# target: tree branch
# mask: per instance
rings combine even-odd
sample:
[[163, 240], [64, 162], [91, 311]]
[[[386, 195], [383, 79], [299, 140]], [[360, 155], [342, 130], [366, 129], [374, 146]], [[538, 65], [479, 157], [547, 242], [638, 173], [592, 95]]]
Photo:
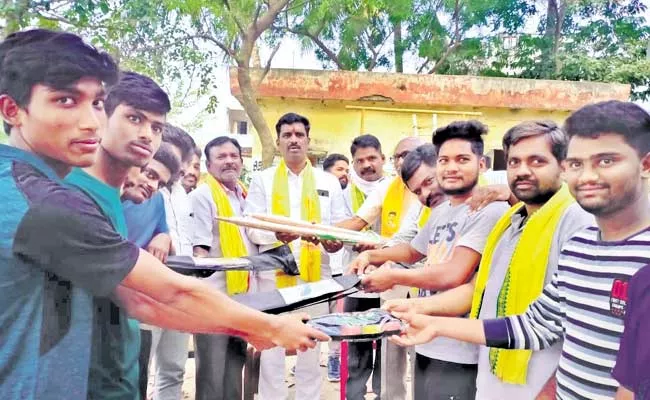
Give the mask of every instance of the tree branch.
[[461, 44], [460, 37], [460, 0], [456, 0], [454, 10], [453, 19], [455, 26], [454, 33], [451, 41], [445, 52], [435, 63], [432, 69], [427, 73], [431, 74], [435, 73], [437, 70], [453, 51]]
[[265, 31], [269, 28], [282, 10], [289, 2], [291, 0], [278, 0], [276, 1], [269, 1], [267, 11], [251, 23], [246, 30], [246, 33], [242, 37], [240, 56], [237, 61], [241, 64], [246, 64], [247, 68], [251, 58], [254, 45], [257, 40], [261, 35]]
[[337, 67], [340, 70], [346, 70], [345, 66], [341, 62], [337, 55], [322, 42], [317, 36], [312, 34], [307, 31], [293, 29], [285, 26], [285, 30], [291, 33], [293, 33], [299, 36], [305, 36], [312, 40], [327, 56]]
[[268, 59], [264, 69], [254, 88], [255, 88], [256, 91], [257, 89], [261, 84], [267, 75], [270, 70], [272, 61], [274, 57], [279, 49], [282, 41], [280, 40], [274, 48]]
[[[391, 35], [395, 32], [393, 30], [385, 36], [383, 41], [382, 42], [379, 46], [377, 50], [375, 50], [374, 46], [369, 46], [370, 49], [373, 54], [373, 58], [368, 68], [368, 71], [372, 71], [376, 65], [379, 57], [381, 55], [383, 48], [386, 44]], [[368, 43], [371, 44], [371, 42]]]
[[431, 60], [427, 58], [420, 66], [417, 70], [417, 74], [422, 73], [426, 67], [430, 64]]
[[434, 74], [437, 70], [448, 57], [461, 43], [462, 42], [457, 42], [452, 45], [448, 47], [444, 54], [437, 60], [432, 68], [428, 73], [429, 74]]
[[223, 0], [223, 2], [229, 14], [232, 18], [237, 26], [239, 30], [241, 35], [246, 35], [246, 32], [242, 24], [237, 17], [233, 12], [231, 8], [228, 0]]
[[194, 35], [187, 38], [190, 39], [202, 39], [206, 41], [211, 42], [221, 49], [223, 51], [229, 56], [236, 59], [236, 55], [234, 51], [222, 42], [213, 37], [209, 35], [204, 34], [200, 34], [198, 35]]

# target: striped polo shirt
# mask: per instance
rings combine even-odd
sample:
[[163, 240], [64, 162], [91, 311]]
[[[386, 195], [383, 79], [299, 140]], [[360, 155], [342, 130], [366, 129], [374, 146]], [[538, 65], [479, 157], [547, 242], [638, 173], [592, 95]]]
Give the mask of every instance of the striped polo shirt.
[[622, 241], [603, 241], [599, 239], [599, 231], [595, 226], [579, 231], [564, 245], [558, 263], [558, 271], [537, 300], [530, 305], [524, 314], [496, 320], [485, 320], [484, 325], [487, 345], [492, 347], [541, 350], [560, 340], [565, 339], [557, 373], [557, 398], [562, 400], [569, 399], [613, 399], [619, 384], [611, 375], [616, 359], [622, 333], [627, 297], [627, 282], [639, 269], [650, 263], [650, 227]]

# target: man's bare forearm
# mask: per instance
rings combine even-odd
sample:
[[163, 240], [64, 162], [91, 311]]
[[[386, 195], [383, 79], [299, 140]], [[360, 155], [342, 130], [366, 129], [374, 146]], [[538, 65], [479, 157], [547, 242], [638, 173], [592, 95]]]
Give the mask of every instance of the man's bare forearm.
[[483, 321], [475, 319], [444, 317], [435, 317], [436, 336], [440, 336], [458, 340], [460, 341], [482, 345], [486, 344], [485, 332], [484, 331]]
[[[178, 324], [182, 324], [180, 329], [190, 332], [220, 333], [226, 330], [234, 330], [256, 335], [276, 330], [275, 319], [271, 316], [242, 305], [198, 279], [185, 276], [173, 272], [148, 253], [142, 250], [136, 265], [121, 283], [122, 288], [129, 290], [118, 290], [118, 296], [126, 294], [133, 296], [133, 291], [143, 296], [123, 298], [119, 300], [127, 306], [127, 311], [137, 318], [143, 317], [149, 319], [149, 323], [166, 328], [179, 329]], [[163, 314], [173, 308], [186, 321], [172, 321]], [[165, 307], [153, 312], [150, 307], [161, 307]]]
[[397, 285], [399, 285], [415, 287], [427, 290], [445, 290], [456, 287], [461, 282], [445, 274], [445, 270], [437, 266], [433, 268], [426, 267], [417, 269], [396, 269], [391, 271], [391, 275], [393, 276], [393, 282]]
[[360, 231], [368, 225], [366, 221], [361, 218], [357, 216], [352, 217], [334, 224], [334, 226], [342, 228], [356, 231]]
[[220, 327], [215, 328], [214, 323], [208, 320], [203, 319], [198, 319], [194, 314], [190, 314], [178, 309], [157, 301], [146, 295], [120, 285], [116, 291], [118, 302], [120, 305], [129, 311], [130, 316], [137, 319], [141, 322], [158, 326], [166, 329], [170, 329], [195, 333], [208, 333], [213, 334], [217, 333], [243, 337], [248, 335], [241, 331]]
[[448, 290], [459, 286], [467, 282], [476, 269], [480, 260], [480, 254], [471, 249], [462, 246], [456, 248], [453, 253], [452, 258], [445, 262], [421, 268], [409, 270], [395, 270], [391, 272], [394, 284], [416, 287], [428, 290]]
[[389, 261], [411, 264], [415, 263], [421, 260], [424, 256], [418, 252], [409, 244], [405, 243], [402, 243], [394, 246], [381, 249], [367, 251], [370, 263], [373, 265], [381, 265]]
[[467, 283], [453, 289], [439, 293], [429, 297], [420, 298], [416, 299], [416, 309], [418, 313], [436, 316], [444, 316], [455, 317], [467, 314], [471, 309], [474, 287], [474, 283]]

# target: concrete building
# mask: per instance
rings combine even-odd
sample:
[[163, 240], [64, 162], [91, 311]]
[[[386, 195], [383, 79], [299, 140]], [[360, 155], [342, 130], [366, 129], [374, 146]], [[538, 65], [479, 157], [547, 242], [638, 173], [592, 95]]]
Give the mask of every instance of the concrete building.
[[[391, 153], [396, 142], [406, 136], [420, 136], [430, 141], [433, 130], [458, 119], [477, 119], [489, 127], [485, 150], [501, 149], [501, 139], [506, 130], [518, 122], [531, 119], [549, 119], [561, 123], [573, 110], [590, 103], [611, 99], [629, 100], [631, 86], [623, 84], [518, 79], [469, 76], [425, 75], [336, 71], [272, 69], [257, 89], [257, 99], [270, 129], [282, 114], [292, 111], [307, 116], [311, 122], [311, 151], [313, 158], [321, 159], [331, 152], [338, 152], [349, 156], [349, 148], [352, 138], [362, 133], [371, 133], [379, 138], [387, 154]], [[235, 68], [230, 68], [230, 89], [235, 98], [240, 95]], [[259, 159], [261, 152], [259, 141], [255, 135], [252, 152], [253, 160]], [[253, 71], [253, 81], [257, 81], [260, 71]], [[253, 125], [248, 123], [248, 132], [253, 132]]]

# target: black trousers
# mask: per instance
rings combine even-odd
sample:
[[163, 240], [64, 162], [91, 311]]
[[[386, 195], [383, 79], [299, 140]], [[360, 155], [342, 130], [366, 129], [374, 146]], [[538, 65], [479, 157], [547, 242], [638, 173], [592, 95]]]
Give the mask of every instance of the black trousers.
[[140, 398], [143, 400], [147, 400], [148, 371], [149, 361], [151, 351], [152, 339], [152, 332], [149, 330], [140, 330], [141, 338], [139, 361], [139, 369], [140, 373], [139, 378], [139, 386]]
[[461, 364], [443, 361], [429, 358], [420, 354], [416, 354], [414, 380], [414, 400], [474, 400], [476, 395], [476, 388], [477, 364]]
[[[378, 399], [381, 392], [381, 341], [376, 341], [376, 355], [373, 362], [373, 342], [348, 342], [348, 376], [346, 384], [346, 396], [347, 400], [361, 400], [365, 399], [367, 381], [372, 373], [372, 388]], [[380, 307], [380, 298], [362, 298], [346, 297], [344, 304], [344, 312], [364, 311], [372, 308], [376, 308]]]
[[236, 337], [224, 335], [216, 335], [194, 334], [196, 370], [196, 400], [242, 400], [242, 373], [246, 358], [246, 342]]

